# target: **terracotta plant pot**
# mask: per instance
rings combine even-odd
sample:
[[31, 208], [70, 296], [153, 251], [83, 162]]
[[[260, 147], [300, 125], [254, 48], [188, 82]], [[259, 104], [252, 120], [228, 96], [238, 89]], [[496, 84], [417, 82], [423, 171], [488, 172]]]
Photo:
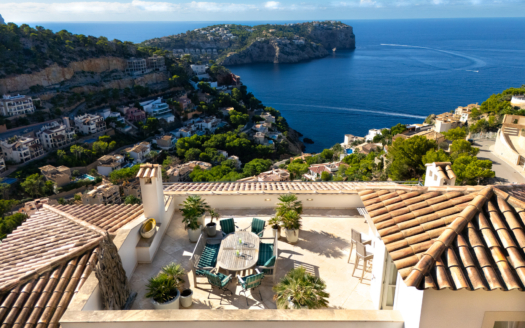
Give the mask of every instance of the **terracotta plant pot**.
[[215, 222], [211, 222], [207, 224], [206, 225], [206, 231], [209, 237], [213, 237], [216, 236], [217, 231], [216, 228], [216, 224]]
[[177, 289], [177, 295], [171, 300], [165, 303], [159, 303], [151, 299], [151, 301], [155, 309], [163, 310], [170, 309], [179, 309], [180, 299], [180, 293]]
[[290, 243], [295, 243], [298, 241], [299, 235], [299, 230], [291, 229], [293, 230], [285, 229], [287, 241]]
[[190, 289], [186, 289], [182, 291], [180, 298], [180, 302], [182, 306], [182, 307], [187, 308], [191, 307], [192, 303], [192, 299], [193, 291]]
[[147, 239], [152, 237], [155, 234], [156, 230], [156, 223], [155, 219], [151, 218], [150, 218], [142, 224], [142, 226], [140, 230], [140, 233], [142, 237]]
[[200, 235], [202, 230], [200, 229], [203, 227], [199, 226], [200, 227], [194, 230], [190, 229], [188, 229], [188, 234], [190, 242], [192, 242], [194, 243], [198, 241]]

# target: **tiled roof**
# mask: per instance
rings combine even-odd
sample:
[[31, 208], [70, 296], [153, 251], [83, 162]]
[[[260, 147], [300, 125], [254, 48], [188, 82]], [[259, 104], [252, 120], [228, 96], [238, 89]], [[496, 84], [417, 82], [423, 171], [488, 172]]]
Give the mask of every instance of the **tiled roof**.
[[376, 188], [359, 192], [366, 209], [385, 246], [406, 284], [421, 289], [431, 288], [435, 289], [500, 290], [524, 289], [525, 283], [525, 201], [525, 185], [514, 185], [510, 186], [464, 187], [432, 188], [422, 187], [403, 190]]
[[93, 270], [97, 261], [97, 250], [102, 240], [106, 235], [106, 229], [111, 232], [116, 230], [142, 213], [142, 206], [51, 206], [44, 203], [38, 210], [2, 241], [0, 249], [0, 321], [3, 328], [17, 327], [58, 328], [60, 319], [66, 310], [76, 292], [77, 293]]
[[90, 228], [71, 220], [66, 219], [50, 209], [50, 205], [43, 205], [45, 207], [31, 216], [3, 240], [0, 249], [0, 293], [19, 283], [50, 269], [50, 263], [61, 260], [74, 258], [97, 246], [102, 236], [99, 230]]
[[291, 181], [277, 182], [216, 182], [194, 183], [174, 183], [166, 186], [164, 190], [165, 194], [208, 193], [265, 193], [281, 193], [285, 192], [304, 193], [323, 193], [346, 192], [350, 191], [353, 193], [359, 188], [369, 187], [374, 185], [383, 187], [390, 186], [397, 186], [392, 182], [369, 182], [365, 183], [349, 182], [295, 182]]
[[142, 164], [138, 172], [136, 177], [139, 178], [145, 178], [156, 177], [157, 175], [157, 171], [162, 169], [161, 165], [155, 164]]
[[116, 233], [118, 229], [142, 215], [143, 211], [143, 205], [55, 205], [54, 207], [63, 212], [101, 228], [101, 229], [106, 230], [111, 234]]

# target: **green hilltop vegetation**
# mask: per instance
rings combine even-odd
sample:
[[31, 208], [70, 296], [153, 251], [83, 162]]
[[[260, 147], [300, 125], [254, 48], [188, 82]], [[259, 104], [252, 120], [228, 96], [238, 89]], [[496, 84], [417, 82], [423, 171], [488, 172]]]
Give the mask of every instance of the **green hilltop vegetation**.
[[[200, 48], [199, 44], [216, 44], [221, 46], [217, 49], [219, 52], [219, 61], [229, 53], [242, 51], [258, 38], [266, 38], [270, 37], [281, 38], [292, 40], [296, 37], [304, 38], [307, 43], [313, 42], [318, 44], [319, 40], [313, 37], [311, 33], [315, 27], [313, 22], [307, 22], [303, 23], [287, 24], [282, 25], [278, 24], [265, 24], [252, 26], [237, 24], [227, 24], [227, 29], [224, 24], [218, 24], [175, 35], [147, 40], [140, 44], [144, 46], [152, 46], [168, 50], [190, 48]], [[327, 30], [349, 28], [349, 26], [338, 21], [322, 22]], [[213, 29], [224, 28], [236, 38], [228, 40], [216, 39], [220, 36], [217, 31], [212, 32]], [[209, 40], [208, 36], [214, 36], [216, 40]]]
[[13, 23], [0, 26], [0, 78], [8, 76], [34, 72], [45, 68], [55, 63], [61, 66], [67, 66], [70, 62], [104, 56], [127, 57], [146, 57], [154, 53], [165, 54], [162, 50], [144, 46], [139, 46], [131, 42], [116, 40], [110, 41], [105, 37], [96, 37], [79, 34], [73, 34], [65, 30], [60, 31], [56, 33], [41, 26], [33, 28], [25, 24], [19, 26]]

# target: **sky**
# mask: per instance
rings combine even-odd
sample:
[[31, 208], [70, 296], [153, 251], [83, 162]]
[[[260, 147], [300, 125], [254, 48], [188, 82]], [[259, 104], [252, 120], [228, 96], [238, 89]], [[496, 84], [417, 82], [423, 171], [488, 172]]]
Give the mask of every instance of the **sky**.
[[78, 0], [0, 0], [0, 13], [7, 22], [23, 23], [38, 22], [121, 21], [220, 21], [320, 20], [331, 19], [335, 20], [358, 19], [391, 19], [485, 17], [525, 17], [525, 0], [334, 0], [311, 0], [306, 2], [294, 0], [267, 1], [239, 0], [192, 1], [188, 0]]

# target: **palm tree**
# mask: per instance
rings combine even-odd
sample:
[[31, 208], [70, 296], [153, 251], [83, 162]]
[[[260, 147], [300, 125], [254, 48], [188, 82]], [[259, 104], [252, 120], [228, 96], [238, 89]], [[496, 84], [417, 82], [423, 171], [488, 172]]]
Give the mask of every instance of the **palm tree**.
[[298, 213], [297, 214], [301, 215], [303, 211], [302, 202], [297, 200], [297, 196], [293, 194], [284, 194], [286, 195], [282, 195], [277, 199], [282, 203], [278, 203], [276, 209], [276, 216], [279, 217], [283, 215], [285, 213], [291, 211], [289, 210], [293, 210]]
[[183, 223], [185, 223], [189, 229], [194, 230], [199, 227], [198, 220], [200, 216], [204, 215], [207, 210], [210, 210], [210, 206], [198, 195], [192, 195], [187, 197], [183, 203], [179, 205], [180, 207], [179, 211], [183, 214]]
[[278, 308], [285, 309], [292, 308], [299, 309], [305, 307], [309, 309], [318, 309], [328, 307], [328, 301], [327, 299], [330, 295], [325, 291], [326, 285], [324, 281], [320, 278], [308, 273], [304, 267], [298, 267], [298, 268], [290, 270], [273, 289], [275, 293], [274, 298]]

